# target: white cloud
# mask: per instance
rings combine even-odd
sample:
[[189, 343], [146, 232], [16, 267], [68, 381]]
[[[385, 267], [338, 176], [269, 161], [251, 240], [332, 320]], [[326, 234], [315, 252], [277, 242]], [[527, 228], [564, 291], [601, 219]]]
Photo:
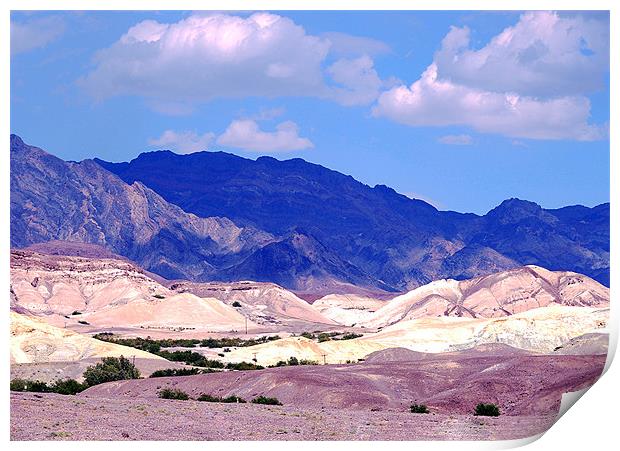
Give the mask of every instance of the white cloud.
[[271, 132], [261, 131], [256, 121], [249, 119], [234, 120], [228, 127], [223, 134], [218, 137], [217, 144], [223, 146], [258, 152], [282, 152], [307, 149], [314, 147], [311, 141], [298, 135], [299, 130], [297, 124], [291, 121], [282, 122], [277, 126], [275, 131]]
[[337, 56], [346, 57], [355, 57], [363, 54], [368, 55], [377, 55], [391, 52], [390, 48], [385, 42], [370, 38], [350, 35], [345, 33], [335, 32], [327, 32], [320, 35], [331, 42], [330, 53]]
[[339, 59], [328, 68], [327, 72], [336, 83], [342, 85], [339, 87], [332, 87], [332, 96], [340, 103], [347, 106], [358, 105], [365, 105], [374, 101], [378, 96], [383, 85], [382, 81], [375, 70], [373, 61], [367, 54], [355, 59]]
[[586, 97], [580, 96], [541, 100], [530, 97], [524, 97], [514, 94], [485, 91], [454, 84], [448, 81], [438, 79], [437, 68], [433, 63], [424, 73], [421, 78], [409, 87], [403, 86], [396, 87], [382, 94], [373, 110], [374, 116], [383, 116], [400, 123], [412, 126], [469, 126], [480, 132], [500, 134], [517, 138], [595, 140], [605, 137], [605, 127], [588, 124], [590, 109], [590, 102]]
[[[369, 86], [376, 76], [370, 58], [370, 67], [358, 65], [356, 73], [344, 74], [345, 67], [356, 62], [347, 60], [340, 63], [329, 73], [325, 72], [326, 59], [335, 41], [343, 48], [346, 34], [331, 38], [311, 35], [289, 18], [267, 13], [256, 13], [246, 17], [221, 14], [194, 15], [175, 23], [167, 24], [149, 20], [141, 22], [132, 27], [112, 46], [99, 51], [94, 58], [95, 68], [77, 82], [97, 100], [120, 95], [135, 95], [145, 97], [151, 105], [176, 105], [180, 102], [191, 103], [207, 102], [215, 98], [238, 98], [250, 96], [276, 97], [281, 96], [311, 96], [341, 101], [347, 104], [373, 101], [379, 92]], [[329, 75], [333, 73], [338, 79], [334, 81], [342, 86], [332, 87]], [[378, 45], [375, 41], [369, 40], [364, 44], [377, 50]], [[357, 73], [362, 79], [354, 79]]]
[[517, 24], [504, 30], [479, 50], [470, 49], [470, 29], [453, 27], [442, 42], [441, 49], [435, 54], [435, 63], [442, 78], [469, 87], [500, 92], [516, 92], [522, 95], [541, 97], [576, 95], [591, 92], [602, 86], [603, 78], [609, 67], [609, 21], [589, 19], [579, 15], [572, 17], [560, 17], [557, 13], [540, 11], [523, 14]]
[[54, 16], [40, 18], [35, 18], [20, 22], [11, 21], [11, 37], [10, 41], [11, 47], [11, 54], [14, 55], [30, 51], [45, 46], [59, 37], [64, 33], [65, 27], [64, 21], [60, 17]]
[[182, 131], [178, 132], [171, 130], [167, 130], [158, 138], [149, 140], [148, 145], [162, 149], [173, 150], [179, 153], [190, 153], [198, 151], [203, 151], [209, 148], [215, 137], [214, 133], [207, 133], [200, 135], [192, 131]]
[[465, 28], [452, 28], [442, 42], [442, 47], [421, 77], [410, 86], [400, 85], [382, 93], [373, 109], [373, 114], [410, 126], [468, 126], [479, 132], [499, 134], [515, 138], [591, 140], [604, 139], [608, 134], [608, 124], [590, 124], [590, 100], [584, 94], [595, 87], [606, 70], [606, 24], [578, 17], [562, 18], [553, 13], [538, 12], [524, 14], [515, 26], [507, 28], [478, 51], [469, 50], [469, 30]]
[[439, 138], [438, 141], [440, 143], [450, 145], [473, 145], [473, 139], [470, 135], [464, 134], [459, 135], [446, 135]]

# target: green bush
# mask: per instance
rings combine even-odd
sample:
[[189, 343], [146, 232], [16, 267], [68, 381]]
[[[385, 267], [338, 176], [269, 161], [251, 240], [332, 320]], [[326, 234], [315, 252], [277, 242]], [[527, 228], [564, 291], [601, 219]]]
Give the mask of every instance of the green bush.
[[166, 388], [158, 391], [158, 397], [163, 399], [186, 400], [190, 399], [188, 394], [178, 389], [174, 389]]
[[28, 392], [51, 393], [56, 393], [66, 395], [74, 395], [88, 388], [86, 384], [82, 384], [73, 379], [57, 380], [53, 384], [49, 385], [45, 382], [20, 379], [15, 379], [10, 382], [10, 391]]
[[339, 339], [343, 340], [347, 340], [352, 339], [359, 338], [363, 336], [363, 334], [350, 333], [346, 333]]
[[74, 395], [88, 388], [86, 384], [82, 384], [73, 379], [65, 379], [63, 380], [58, 380], [50, 386], [50, 390], [55, 393], [66, 395]]
[[104, 357], [101, 362], [93, 366], [89, 366], [85, 371], [83, 375], [86, 385], [89, 386], [97, 385], [103, 383], [113, 381], [131, 379], [136, 379], [140, 377], [139, 370], [127, 359], [122, 356], [118, 358], [114, 357]]
[[169, 369], [157, 370], [152, 373], [148, 378], [167, 377], [184, 376], [201, 374], [204, 371], [197, 368], [181, 368], [177, 369]]
[[50, 388], [45, 382], [28, 380], [22, 379], [15, 379], [10, 382], [10, 391], [27, 392], [50, 392]]
[[427, 414], [430, 412], [425, 404], [415, 404], [415, 403], [410, 406], [410, 409], [411, 413]]
[[244, 399], [234, 395], [224, 398], [218, 397], [202, 393], [197, 399], [197, 401], [211, 402], [226, 403], [247, 403]]
[[230, 363], [226, 364], [226, 369], [233, 370], [245, 371], [248, 370], [260, 370], [265, 368], [263, 366], [252, 363], [244, 362], [239, 362], [237, 363]]
[[292, 356], [286, 361], [282, 360], [278, 362], [274, 365], [269, 366], [272, 367], [295, 366], [302, 365], [318, 365], [318, 362], [316, 361], [304, 359], [297, 359], [296, 357]]
[[251, 402], [255, 404], [274, 405], [276, 405], [281, 406], [282, 404], [277, 398], [267, 397], [261, 395], [261, 396], [254, 398]]
[[477, 416], [489, 416], [496, 417], [500, 415], [499, 407], [495, 404], [489, 403], [490, 404], [480, 403], [476, 405], [474, 414]]
[[184, 362], [184, 363], [189, 365], [210, 368], [218, 368], [222, 369], [226, 366], [218, 360], [211, 360], [199, 353], [186, 350], [188, 351], [162, 351], [157, 354], [170, 361]]

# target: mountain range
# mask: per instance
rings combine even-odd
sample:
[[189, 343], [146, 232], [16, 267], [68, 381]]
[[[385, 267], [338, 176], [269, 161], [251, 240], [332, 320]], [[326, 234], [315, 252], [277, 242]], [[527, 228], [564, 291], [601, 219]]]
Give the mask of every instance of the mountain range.
[[352, 292], [356, 289], [402, 292], [441, 278], [465, 279], [526, 265], [579, 272], [609, 286], [609, 203], [594, 207], [572, 206], [550, 210], [528, 201], [508, 199], [483, 216], [438, 210], [424, 201], [409, 198], [382, 184], [371, 188], [352, 177], [299, 159], [281, 161], [267, 156], [253, 160], [222, 152], [199, 152], [183, 156], [167, 151], [145, 152], [130, 162], [112, 163], [97, 159], [69, 163], [23, 142], [17, 135], [11, 135], [11, 247], [20, 248], [54, 239], [99, 244], [168, 279], [186, 279], [196, 281], [228, 281], [249, 280], [275, 283], [300, 292]]

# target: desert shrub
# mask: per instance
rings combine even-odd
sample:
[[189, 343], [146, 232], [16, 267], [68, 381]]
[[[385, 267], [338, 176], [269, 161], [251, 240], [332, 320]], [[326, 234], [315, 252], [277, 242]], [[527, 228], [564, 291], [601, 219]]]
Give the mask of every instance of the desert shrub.
[[90, 323], [86, 321], [82, 320], [78, 320], [78, 323], [81, 324], [86, 325], [90, 325]]
[[415, 403], [410, 406], [410, 409], [411, 413], [427, 414], [430, 412], [425, 404], [415, 404]]
[[199, 353], [191, 351], [162, 351], [157, 354], [171, 361], [183, 362], [189, 365], [210, 368], [225, 368], [224, 364], [218, 360], [211, 360]]
[[346, 333], [339, 339], [344, 340], [346, 340], [358, 338], [363, 336], [363, 334], [350, 333]]
[[82, 384], [73, 379], [58, 380], [49, 385], [45, 382], [20, 379], [15, 379], [10, 382], [10, 390], [13, 391], [28, 392], [51, 393], [56, 393], [66, 395], [74, 395], [86, 389], [88, 385]]
[[158, 392], [158, 397], [164, 399], [185, 400], [189, 400], [189, 395], [181, 390], [177, 389], [164, 388]]
[[250, 370], [259, 370], [264, 369], [264, 367], [260, 365], [254, 364], [256, 363], [243, 362], [239, 362], [237, 363], [230, 363], [226, 364], [225, 368], [231, 370], [237, 370], [241, 371]]
[[255, 404], [273, 405], [277, 405], [280, 406], [283, 404], [276, 398], [270, 397], [266, 397], [262, 395], [261, 396], [254, 398], [251, 402]]
[[120, 338], [109, 332], [104, 332], [92, 336], [99, 340], [118, 344], [136, 348], [159, 355], [161, 348], [178, 347], [186, 347], [193, 348], [197, 346], [212, 348], [239, 347], [252, 346], [280, 339], [282, 338], [278, 335], [268, 336], [263, 336], [245, 340], [237, 337], [216, 339], [214, 338], [200, 339], [167, 339], [155, 340], [149, 337], [143, 338], [139, 337], [129, 338]]
[[56, 380], [50, 387], [50, 391], [56, 393], [66, 395], [74, 395], [86, 389], [88, 385], [80, 383], [74, 379]]
[[300, 336], [309, 339], [314, 339], [315, 337], [315, 335], [309, 332], [304, 332], [300, 334]]
[[274, 365], [269, 366], [272, 367], [295, 366], [302, 365], [318, 365], [318, 362], [316, 361], [305, 359], [297, 359], [296, 357], [292, 356], [286, 361], [282, 360], [278, 362]]
[[101, 362], [93, 366], [89, 366], [85, 371], [83, 375], [86, 386], [92, 386], [111, 381], [130, 379], [136, 379], [140, 377], [139, 370], [129, 360], [122, 356], [118, 358], [114, 357], [104, 357]]
[[45, 382], [22, 379], [15, 379], [10, 381], [10, 391], [29, 392], [49, 392], [50, 388]]
[[242, 307], [241, 303], [237, 301], [234, 301], [232, 305], [232, 306], [236, 308], [241, 307]]
[[152, 373], [149, 377], [150, 378], [165, 377], [184, 376], [201, 374], [202, 370], [195, 368], [186, 368], [172, 369], [168, 368], [170, 369], [157, 370]]
[[222, 400], [222, 398], [203, 393], [197, 398], [196, 399], [197, 401], [206, 402], [221, 402]]
[[197, 399], [197, 401], [211, 402], [228, 403], [247, 403], [244, 399], [234, 395], [224, 398], [202, 393]]
[[326, 333], [320, 333], [317, 338], [319, 343], [327, 341], [330, 341], [331, 339], [330, 335]]
[[156, 294], [152, 296], [155, 298], [160, 299], [164, 299], [165, 297], [165, 296], [160, 294]]
[[244, 399], [234, 395], [227, 397], [222, 399], [222, 402], [227, 403], [246, 403], [246, 401]]
[[82, 313], [76, 310], [77, 311], [73, 311], [71, 315], [81, 315]]
[[474, 414], [477, 416], [491, 416], [496, 417], [500, 415], [500, 411], [498, 405], [491, 403], [487, 404], [483, 403], [480, 403], [476, 405]]

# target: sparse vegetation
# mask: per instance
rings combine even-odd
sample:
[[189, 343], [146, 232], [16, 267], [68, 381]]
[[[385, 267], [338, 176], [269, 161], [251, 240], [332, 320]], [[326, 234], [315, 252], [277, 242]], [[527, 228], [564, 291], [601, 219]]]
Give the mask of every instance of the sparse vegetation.
[[10, 381], [10, 391], [27, 392], [50, 392], [50, 388], [45, 382], [28, 380], [24, 379], [15, 379]]
[[224, 348], [252, 346], [280, 339], [281, 337], [277, 335], [271, 336], [264, 336], [251, 339], [231, 338], [223, 338], [219, 339], [213, 338], [201, 339], [170, 339], [154, 340], [149, 337], [143, 338], [139, 337], [133, 338], [120, 338], [109, 332], [103, 332], [93, 336], [93, 338], [104, 341], [122, 345], [132, 347], [152, 353], [158, 354], [162, 348], [177, 347], [195, 348], [196, 346], [211, 348]]
[[90, 323], [86, 321], [82, 320], [78, 320], [78, 323], [84, 325], [90, 325]]
[[50, 387], [50, 392], [66, 395], [74, 395], [84, 390], [89, 387], [85, 384], [80, 383], [74, 379], [64, 379], [55, 381]]
[[348, 340], [362, 337], [364, 335], [362, 334], [351, 333], [347, 333], [340, 337], [340, 340]]
[[173, 369], [169, 369], [157, 370], [152, 373], [149, 377], [150, 378], [165, 377], [184, 376], [202, 374], [208, 372], [213, 372], [209, 369], [202, 370], [197, 368], [177, 368]]
[[222, 369], [226, 366], [221, 361], [209, 359], [199, 353], [187, 350], [185, 351], [164, 351], [157, 352], [157, 354], [166, 359], [171, 361], [182, 362], [189, 365], [201, 367]]
[[158, 397], [163, 399], [186, 400], [190, 399], [189, 395], [181, 390], [177, 389], [164, 388], [158, 392]]
[[474, 415], [479, 416], [489, 416], [496, 417], [500, 415], [499, 407], [495, 404], [491, 403], [486, 404], [484, 403], [478, 403], [475, 408]]
[[160, 294], [154, 294], [153, 297], [159, 299], [165, 299], [165, 296]]
[[277, 405], [279, 406], [283, 405], [277, 398], [271, 397], [266, 397], [262, 395], [252, 399], [252, 401], [251, 402], [255, 404], [273, 405]]
[[71, 315], [81, 315], [82, 313], [76, 310], [77, 311], [73, 311]]
[[286, 361], [282, 361], [284, 360], [279, 361], [274, 365], [269, 366], [272, 367], [293, 366], [304, 365], [318, 365], [318, 362], [316, 361], [304, 359], [297, 359], [296, 357], [292, 356]]
[[411, 413], [423, 414], [427, 414], [430, 412], [425, 404], [417, 404], [415, 403], [410, 406], [410, 409]]
[[40, 381], [34, 381], [22, 379], [15, 379], [10, 382], [10, 391], [28, 392], [49, 393], [56, 393], [66, 395], [74, 395], [88, 388], [87, 384], [82, 384], [73, 379], [58, 380], [53, 383], [48, 385], [47, 383]]
[[244, 362], [239, 362], [237, 363], [230, 363], [226, 364], [226, 369], [233, 370], [245, 371], [246, 370], [259, 370], [264, 369], [264, 367], [260, 365], [254, 363]]
[[118, 358], [114, 357], [104, 357], [101, 362], [93, 366], [90, 366], [85, 370], [84, 375], [85, 383], [89, 386], [97, 385], [105, 382], [129, 379], [136, 379], [140, 377], [140, 371], [129, 360], [122, 356]]
[[224, 398], [218, 397], [202, 393], [197, 399], [197, 401], [211, 402], [226, 403], [247, 403], [244, 399], [234, 395]]
[[314, 333], [306, 332], [301, 333], [300, 336], [309, 339], [313, 340], [317, 340], [319, 343], [332, 340], [347, 340], [361, 337], [364, 335], [355, 333], [331, 332], [325, 332], [315, 331]]
[[241, 303], [237, 301], [234, 301], [232, 305], [233, 307], [237, 308], [242, 307]]

